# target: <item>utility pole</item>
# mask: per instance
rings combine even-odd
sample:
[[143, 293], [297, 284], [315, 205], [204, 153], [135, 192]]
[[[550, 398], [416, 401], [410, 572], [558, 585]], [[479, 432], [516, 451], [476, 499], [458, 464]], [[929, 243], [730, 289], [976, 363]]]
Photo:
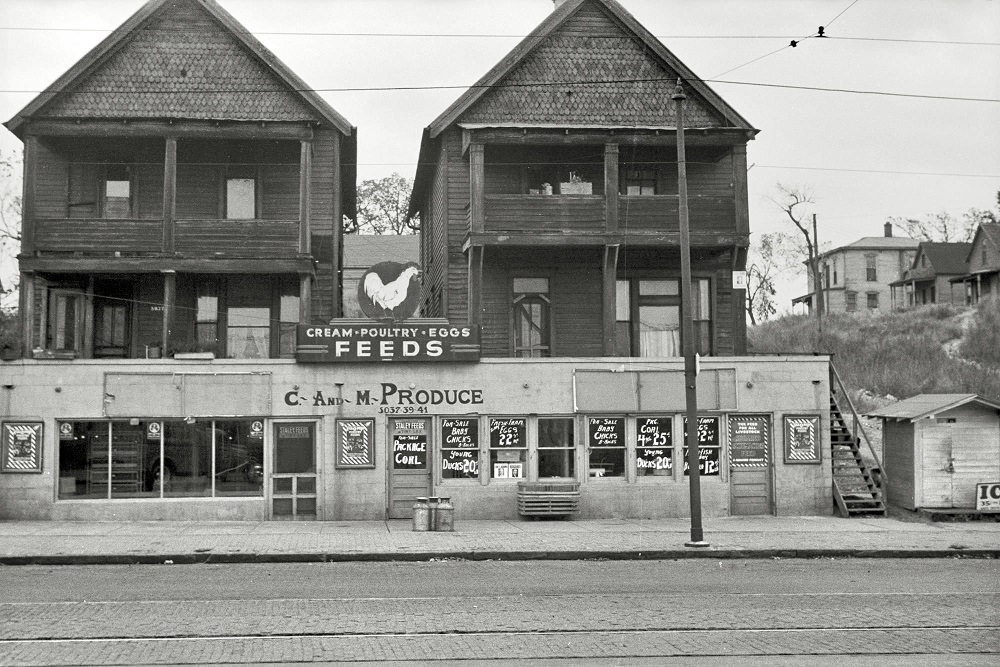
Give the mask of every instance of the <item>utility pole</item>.
[[690, 547], [706, 547], [710, 545], [703, 538], [701, 503], [697, 405], [697, 362], [695, 354], [694, 331], [692, 313], [692, 288], [686, 167], [683, 102], [686, 98], [679, 78], [672, 97], [675, 103], [675, 113], [677, 128], [677, 145], [681, 278], [681, 315], [687, 431], [687, 437], [691, 522], [691, 539], [684, 545]]

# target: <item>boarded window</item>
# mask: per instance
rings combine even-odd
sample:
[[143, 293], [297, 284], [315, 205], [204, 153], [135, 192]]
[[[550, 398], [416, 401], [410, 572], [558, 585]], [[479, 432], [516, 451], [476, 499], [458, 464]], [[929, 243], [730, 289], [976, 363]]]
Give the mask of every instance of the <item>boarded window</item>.
[[256, 191], [254, 178], [226, 178], [226, 219], [254, 219], [256, 215]]

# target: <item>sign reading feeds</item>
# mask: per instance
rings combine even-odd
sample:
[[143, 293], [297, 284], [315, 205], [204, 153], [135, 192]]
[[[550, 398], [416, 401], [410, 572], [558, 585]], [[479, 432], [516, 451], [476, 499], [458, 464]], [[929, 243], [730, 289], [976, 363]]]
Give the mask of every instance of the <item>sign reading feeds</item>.
[[358, 303], [363, 313], [373, 319], [400, 322], [412, 316], [416, 310], [420, 300], [419, 266], [412, 262], [404, 264], [388, 261], [375, 264], [364, 273], [358, 285]]
[[443, 320], [420, 320], [405, 326], [385, 325], [374, 323], [359, 324], [297, 325], [296, 360], [301, 363], [411, 361], [479, 361], [480, 353], [478, 327], [452, 326]]

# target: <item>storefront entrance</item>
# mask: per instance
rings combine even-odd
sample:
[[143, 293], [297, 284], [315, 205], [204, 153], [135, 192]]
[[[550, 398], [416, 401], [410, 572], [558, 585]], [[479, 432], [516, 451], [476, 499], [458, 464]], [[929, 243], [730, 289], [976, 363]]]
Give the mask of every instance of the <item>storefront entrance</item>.
[[402, 519], [412, 517], [412, 508], [416, 498], [429, 496], [431, 492], [431, 470], [429, 465], [430, 433], [430, 418], [394, 418], [389, 420], [388, 457], [389, 463], [389, 482], [388, 515], [390, 519]]
[[734, 516], [747, 515], [773, 515], [770, 421], [770, 415], [730, 415], [729, 420], [729, 451], [730, 473], [731, 513]]
[[318, 520], [318, 487], [316, 453], [316, 424], [312, 422], [277, 422], [273, 428], [273, 460], [269, 482], [269, 518], [276, 520]]

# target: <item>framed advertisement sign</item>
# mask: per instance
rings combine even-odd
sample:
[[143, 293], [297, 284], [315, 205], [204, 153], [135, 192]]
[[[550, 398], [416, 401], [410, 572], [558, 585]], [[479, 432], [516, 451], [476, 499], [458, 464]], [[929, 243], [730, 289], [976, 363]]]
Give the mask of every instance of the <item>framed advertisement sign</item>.
[[43, 424], [39, 422], [4, 422], [0, 431], [0, 437], [2, 441], [0, 468], [0, 472], [7, 473], [42, 473], [42, 444]]
[[729, 460], [731, 468], [755, 468], [768, 467], [768, 453], [770, 449], [770, 419], [768, 415], [729, 415]]
[[821, 463], [821, 456], [819, 442], [819, 417], [811, 415], [801, 416], [787, 416], [783, 417], [784, 431], [784, 460], [785, 464], [804, 463]]
[[363, 468], [375, 468], [374, 441], [374, 419], [355, 419], [353, 420], [337, 420], [335, 435], [336, 440], [335, 455], [335, 468], [340, 469]]

